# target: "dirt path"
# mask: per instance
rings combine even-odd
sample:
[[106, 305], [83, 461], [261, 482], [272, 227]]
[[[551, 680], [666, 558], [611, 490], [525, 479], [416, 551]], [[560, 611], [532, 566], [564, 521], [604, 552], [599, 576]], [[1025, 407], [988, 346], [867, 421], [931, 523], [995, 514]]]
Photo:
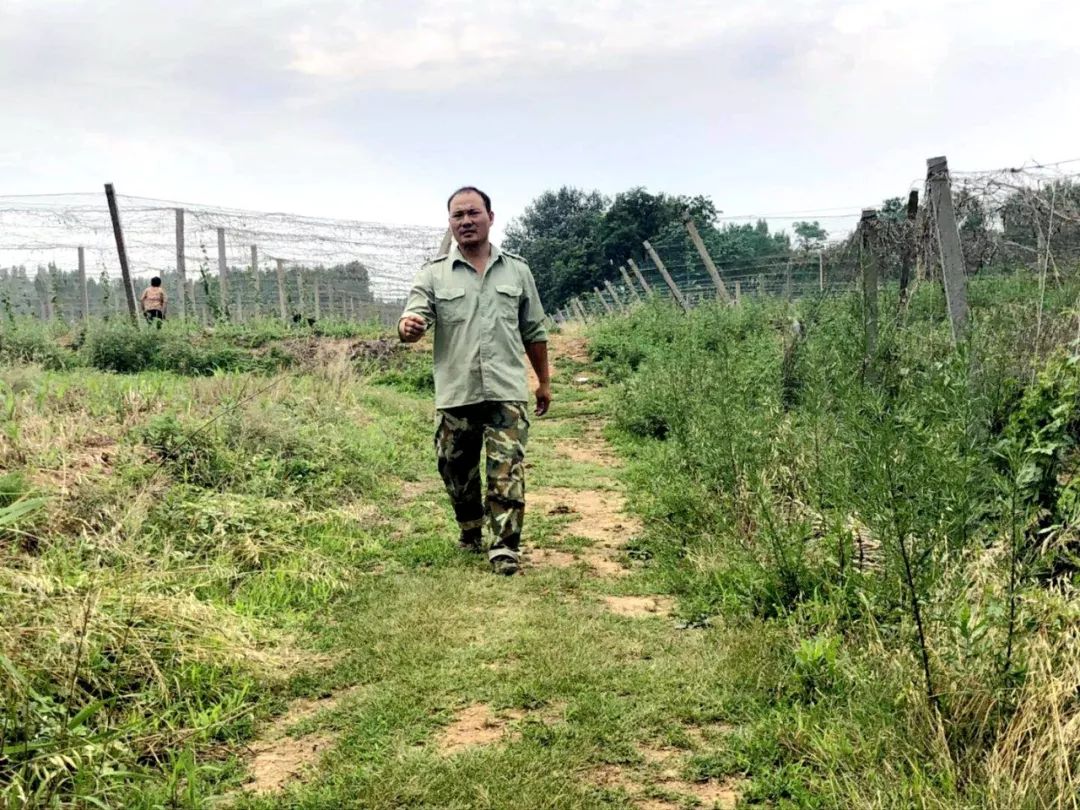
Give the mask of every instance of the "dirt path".
[[[604, 437], [602, 376], [592, 368], [581, 335], [552, 335], [550, 350], [555, 371], [555, 402], [550, 415], [534, 420], [528, 456], [527, 512], [522, 575], [505, 581], [491, 576], [483, 565], [446, 572], [447, 601], [441, 603], [422, 571], [398, 569], [396, 585], [392, 568], [379, 567], [375, 579], [395, 591], [417, 588], [414, 617], [426, 617], [427, 605], [440, 604], [428, 621], [440, 643], [425, 653], [397, 654], [422, 668], [425, 655], [441, 655], [440, 681], [429, 687], [438, 696], [409, 744], [402, 741], [390, 761], [401, 763], [420, 756], [419, 769], [449, 767], [475, 756], [511, 758], [515, 771], [531, 768], [530, 741], [540, 734], [554, 740], [589, 732], [586, 719], [606, 690], [615, 690], [629, 709], [654, 715], [681, 743], [677, 747], [628, 725], [618, 757], [607, 745], [598, 752], [602, 759], [572, 766], [572, 779], [581, 797], [572, 806], [676, 810], [683, 807], [734, 808], [739, 785], [731, 780], [694, 777], [690, 758], [710, 747], [719, 727], [682, 723], [661, 706], [678, 701], [684, 675], [710, 650], [689, 634], [678, 635], [672, 617], [673, 599], [650, 591], [645, 572], [627, 551], [644, 526], [628, 511], [620, 458]], [[354, 772], [344, 738], [363, 720], [365, 699], [377, 707], [381, 683], [346, 687], [315, 700], [298, 701], [250, 746], [248, 795], [271, 796]], [[412, 527], [396, 527], [391, 537], [401, 540], [421, 531], [420, 525], [447, 510], [439, 483], [431, 470], [421, 480], [401, 485], [400, 496]], [[661, 667], [653, 678], [599, 684], [595, 693], [587, 683], [603, 668], [623, 659], [635, 666]], [[530, 676], [546, 659], [566, 668], [565, 687], [538, 690]], [[521, 795], [511, 800], [486, 799], [483, 806], [548, 806], [543, 799]], [[458, 801], [426, 794], [423, 807]], [[393, 806], [398, 794], [382, 803], [371, 797], [364, 806]], [[400, 779], [388, 764], [380, 785]], [[487, 791], [492, 777], [481, 777], [476, 791]], [[547, 630], [552, 623], [562, 621], [565, 629]], [[404, 650], [409, 642], [390, 636]], [[646, 708], [661, 696], [660, 708]], [[413, 700], [431, 699], [426, 691]], [[372, 521], [375, 513], [357, 516]], [[574, 632], [587, 634], [575, 642]]]

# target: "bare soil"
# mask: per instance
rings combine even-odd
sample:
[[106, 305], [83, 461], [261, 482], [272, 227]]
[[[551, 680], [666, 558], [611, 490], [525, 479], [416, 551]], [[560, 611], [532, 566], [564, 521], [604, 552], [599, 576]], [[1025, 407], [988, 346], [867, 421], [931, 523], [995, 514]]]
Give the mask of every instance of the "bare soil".
[[556, 454], [579, 464], [589, 464], [608, 467], [615, 466], [616, 456], [605, 441], [597, 436], [587, 436], [578, 438], [558, 440], [555, 445]]
[[280, 792], [290, 781], [303, 778], [313, 767], [323, 752], [334, 745], [336, 737], [326, 734], [312, 734], [297, 739], [285, 738], [263, 746], [252, 746], [252, 758], [249, 766], [251, 781], [243, 786], [245, 791], [256, 793]]
[[[632, 806], [641, 810], [678, 810], [686, 806], [686, 799], [693, 799], [699, 807], [727, 810], [736, 806], [740, 794], [738, 782], [711, 779], [700, 782], [693, 782], [680, 777], [682, 766], [689, 752], [674, 748], [641, 746], [639, 752], [645, 761], [645, 768], [611, 764], [594, 769], [590, 775], [590, 781], [601, 787], [622, 790], [631, 796]], [[647, 786], [673, 798], [645, 796]]]
[[671, 598], [663, 596], [606, 596], [603, 601], [608, 609], [615, 614], [629, 617], [662, 616], [670, 615], [674, 606], [674, 602]]
[[517, 710], [505, 711], [497, 715], [487, 704], [475, 704], [461, 710], [454, 719], [442, 732], [437, 739], [438, 749], [445, 755], [451, 755], [471, 747], [494, 744], [503, 740], [509, 733], [508, 726], [512, 721], [523, 719], [525, 713]]
[[623, 547], [628, 540], [641, 531], [641, 524], [637, 519], [625, 513], [625, 498], [618, 492], [589, 489], [574, 489], [562, 487], [536, 489], [528, 494], [527, 501], [531, 507], [550, 515], [572, 515], [576, 518], [566, 527], [565, 534], [592, 540], [611, 548]]
[[324, 697], [315, 699], [307, 698], [298, 699], [251, 744], [248, 765], [252, 780], [244, 785], [244, 791], [256, 793], [276, 792], [284, 788], [291, 780], [302, 779], [315, 764], [323, 752], [335, 744], [337, 735], [324, 732], [313, 733], [294, 738], [287, 736], [289, 730], [322, 712], [336, 708], [343, 700], [357, 693], [360, 688], [354, 687]]

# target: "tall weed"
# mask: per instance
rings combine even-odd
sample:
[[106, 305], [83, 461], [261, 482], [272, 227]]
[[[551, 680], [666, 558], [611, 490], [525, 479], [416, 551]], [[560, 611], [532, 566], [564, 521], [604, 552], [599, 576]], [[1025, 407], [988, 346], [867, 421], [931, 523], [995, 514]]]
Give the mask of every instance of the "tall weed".
[[[630, 472], [653, 530], [635, 552], [652, 560], [656, 574], [683, 597], [683, 610], [698, 620], [718, 612], [733, 617], [754, 615], [782, 623], [798, 636], [794, 670], [805, 694], [824, 695], [846, 689], [837, 642], [878, 644], [898, 661], [911, 695], [903, 710], [928, 743], [943, 744], [938, 798], [981, 795], [994, 781], [1001, 747], [1029, 703], [1033, 667], [1054, 645], [1074, 643], [1035, 627], [1053, 588], [1072, 586], [1080, 557], [1077, 535], [1080, 404], [1080, 360], [1070, 351], [1076, 284], [1046, 298], [1040, 343], [1032, 346], [1036, 285], [1028, 278], [973, 282], [971, 339], [954, 350], [939, 289], [923, 284], [905, 308], [888, 289], [883, 295], [877, 347], [866, 354], [862, 295], [801, 302], [751, 301], [738, 308], [704, 307], [687, 316], [656, 304], [598, 327], [590, 349], [619, 385], [616, 423], [639, 462]], [[1060, 676], [1052, 668], [1038, 676], [1045, 682]]]

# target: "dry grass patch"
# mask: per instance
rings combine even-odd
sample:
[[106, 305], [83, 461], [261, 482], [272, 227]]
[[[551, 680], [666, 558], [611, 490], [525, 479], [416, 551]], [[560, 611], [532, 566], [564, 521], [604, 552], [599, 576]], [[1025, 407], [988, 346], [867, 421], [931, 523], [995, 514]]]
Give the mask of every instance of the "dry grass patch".
[[366, 525], [381, 518], [381, 508], [378, 504], [367, 501], [357, 500], [339, 507], [336, 511], [345, 519]]
[[537, 549], [526, 550], [523, 555], [524, 560], [529, 567], [540, 568], [572, 568], [580, 563], [579, 558], [573, 554], [568, 552], [545, 548], [535, 548]]
[[555, 451], [557, 455], [579, 464], [588, 464], [607, 467], [617, 466], [618, 458], [603, 439], [590, 436], [580, 438], [558, 440], [555, 444]]
[[509, 732], [508, 727], [511, 722], [525, 718], [525, 712], [518, 710], [506, 710], [496, 715], [488, 704], [474, 704], [459, 711], [452, 722], [442, 730], [437, 740], [439, 751], [445, 755], [452, 755], [466, 749], [478, 746], [495, 744], [503, 740]]
[[618, 615], [631, 617], [662, 616], [670, 615], [674, 607], [674, 600], [665, 596], [607, 596], [602, 599], [607, 609]]
[[538, 569], [546, 568], [569, 569], [584, 564], [593, 576], [602, 577], [616, 577], [628, 575], [631, 571], [616, 560], [614, 550], [606, 548], [587, 548], [578, 552], [570, 552], [547, 548], [539, 548], [524, 551], [524, 560], [527, 567]]
[[[557, 365], [561, 359], [566, 358], [579, 363], [589, 363], [586, 338], [563, 334], [550, 334], [548, 344], [549, 373], [554, 377]], [[529, 391], [535, 390], [538, 382], [530, 363], [526, 362]]]
[[687, 800], [693, 800], [699, 807], [724, 810], [736, 807], [740, 794], [739, 783], [710, 779], [700, 782], [692, 782], [681, 778], [681, 768], [686, 752], [672, 747], [639, 746], [638, 750], [645, 762], [645, 768], [610, 764], [600, 766], [590, 772], [589, 781], [603, 788], [621, 790], [631, 797], [632, 807], [642, 810], [678, 810], [686, 806]]
[[440, 481], [425, 480], [419, 481], [403, 481], [398, 485], [401, 499], [407, 502], [421, 499], [422, 498], [426, 499], [445, 491]]
[[565, 357], [578, 363], [590, 363], [587, 347], [587, 340], [583, 337], [564, 333], [550, 336], [549, 351], [557, 357]]

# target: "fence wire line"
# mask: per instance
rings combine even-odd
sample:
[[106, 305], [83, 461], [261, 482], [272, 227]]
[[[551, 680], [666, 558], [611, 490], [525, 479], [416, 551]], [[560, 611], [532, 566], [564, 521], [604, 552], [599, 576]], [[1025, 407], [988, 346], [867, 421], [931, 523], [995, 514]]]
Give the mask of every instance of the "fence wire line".
[[[176, 208], [184, 209], [184, 248], [189, 276], [217, 275], [217, 228], [225, 229], [228, 267], [246, 268], [251, 264], [248, 252], [254, 243], [262, 260], [282, 259], [305, 268], [329, 267], [360, 262], [367, 271], [371, 293], [376, 300], [393, 301], [403, 298], [418, 267], [435, 253], [444, 230], [441, 226], [395, 225], [239, 209], [117, 195], [132, 275], [146, 277], [173, 271], [176, 266]], [[120, 271], [111, 221], [103, 194], [0, 195], [0, 267], [23, 267], [32, 275], [38, 267], [53, 264], [64, 271], [77, 267], [77, 248], [84, 247], [89, 275], [118, 278]]]
[[[1049, 163], [1034, 163], [986, 171], [950, 171], [952, 197], [967, 275], [1030, 270], [1057, 282], [1065, 272], [1080, 272], [1080, 177], [1079, 158]], [[730, 296], [738, 285], [742, 296], [781, 295], [792, 297], [833, 294], [854, 289], [859, 282], [861, 250], [858, 228], [843, 238], [824, 241], [809, 250], [796, 249], [731, 260], [719, 255], [711, 256]], [[911, 281], [939, 278], [940, 259], [924, 194], [915, 219], [910, 221], [903, 209], [881, 209], [873, 229], [873, 246], [868, 248], [883, 281], [897, 278], [903, 264], [916, 276]], [[669, 231], [649, 241], [690, 306], [719, 296], [713, 281], [685, 232]], [[671, 300], [675, 297], [649, 255], [638, 256], [637, 265], [655, 295]], [[590, 316], [608, 312], [594, 291], [577, 297]], [[624, 306], [635, 299], [620, 273], [608, 278]], [[823, 210], [787, 217], [791, 219], [825, 218]], [[609, 307], [615, 305], [606, 286], [599, 288]], [[644, 292], [636, 282], [633, 287], [640, 297]], [[776, 215], [744, 218], [779, 219]]]

